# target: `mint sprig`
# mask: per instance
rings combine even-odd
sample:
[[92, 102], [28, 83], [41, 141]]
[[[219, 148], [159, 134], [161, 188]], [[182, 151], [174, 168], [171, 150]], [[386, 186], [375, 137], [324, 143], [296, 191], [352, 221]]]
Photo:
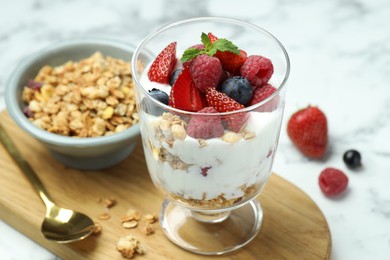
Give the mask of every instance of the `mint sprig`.
[[204, 54], [206, 54], [210, 56], [214, 56], [217, 51], [225, 52], [226, 51], [234, 53], [239, 55], [240, 53], [239, 48], [230, 41], [226, 39], [222, 38], [218, 39], [213, 43], [212, 44], [208, 36], [203, 32], [201, 36], [201, 41], [205, 47], [201, 50], [200, 50], [196, 48], [189, 48], [185, 50], [182, 56], [181, 61], [183, 63], [192, 59], [199, 55]]

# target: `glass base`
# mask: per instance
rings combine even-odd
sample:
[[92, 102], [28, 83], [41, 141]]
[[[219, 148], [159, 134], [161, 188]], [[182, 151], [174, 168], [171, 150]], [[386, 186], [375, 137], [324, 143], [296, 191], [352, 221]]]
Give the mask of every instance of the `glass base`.
[[194, 211], [180, 206], [168, 200], [165, 200], [161, 211], [160, 222], [164, 232], [171, 241], [183, 249], [196, 253], [206, 255], [219, 255], [236, 250], [244, 246], [254, 239], [259, 232], [261, 227], [263, 216], [263, 211], [257, 199], [255, 199], [234, 210], [230, 211], [208, 213], [207, 211]]

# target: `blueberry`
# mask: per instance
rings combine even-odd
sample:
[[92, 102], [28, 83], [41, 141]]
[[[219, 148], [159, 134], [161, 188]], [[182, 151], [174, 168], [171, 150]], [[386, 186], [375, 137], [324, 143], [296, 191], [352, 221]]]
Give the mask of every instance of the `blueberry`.
[[243, 105], [246, 105], [251, 99], [253, 95], [253, 88], [250, 83], [245, 77], [239, 76], [234, 76], [234, 77], [226, 79], [223, 83], [221, 87], [220, 91], [224, 93], [239, 103]]
[[[156, 116], [160, 116], [164, 111], [164, 109], [158, 105], [151, 101], [145, 98], [142, 101], [142, 106], [144, 110], [148, 113]], [[168, 105], [169, 101], [169, 97], [167, 93], [161, 90], [154, 88], [153, 89], [149, 91], [150, 96], [155, 99], [166, 105]]]
[[168, 105], [169, 99], [169, 97], [167, 93], [159, 89], [153, 88], [154, 89], [150, 90], [149, 91], [150, 96], [164, 104]]
[[172, 73], [170, 77], [170, 82], [168, 83], [172, 86], [173, 86], [178, 77], [182, 70], [183, 69], [178, 69], [176, 70]]
[[343, 156], [343, 159], [345, 163], [346, 163], [348, 167], [353, 168], [357, 168], [361, 166], [361, 154], [356, 150], [351, 149], [351, 150], [346, 151]]

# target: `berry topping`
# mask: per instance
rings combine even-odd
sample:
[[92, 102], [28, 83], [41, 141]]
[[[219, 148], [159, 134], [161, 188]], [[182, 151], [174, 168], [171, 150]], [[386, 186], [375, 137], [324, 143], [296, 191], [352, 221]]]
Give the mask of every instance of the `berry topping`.
[[251, 101], [250, 101], [248, 105], [250, 106], [258, 103], [264, 100], [273, 94], [277, 89], [271, 85], [269, 84], [267, 84], [263, 86], [255, 89], [253, 93], [253, 97]]
[[195, 87], [191, 77], [190, 69], [186, 66], [181, 72], [178, 77], [171, 89], [169, 101], [169, 105], [176, 108], [188, 111], [193, 111], [195, 112], [207, 106], [207, 102], [205, 97], [203, 93], [202, 93]]
[[319, 178], [319, 184], [320, 188], [325, 195], [328, 196], [334, 196], [338, 195], [344, 191], [347, 187], [348, 183], [348, 177], [340, 170], [333, 168], [326, 168], [320, 173]]
[[306, 156], [310, 158], [317, 159], [323, 157], [326, 151], [328, 138], [327, 125], [327, 120], [325, 115], [319, 108], [311, 106], [307, 107], [298, 111], [292, 115], [288, 122], [287, 129], [288, 135], [296, 147]]
[[235, 76], [226, 80], [225, 80], [221, 87], [220, 91], [233, 99], [239, 103], [243, 105], [246, 105], [252, 98], [253, 93], [253, 89], [251, 85], [247, 79], [243, 77], [239, 76]]
[[218, 37], [217, 37], [210, 32], [207, 34], [207, 35], [211, 43], [213, 43], [218, 40]]
[[205, 92], [209, 88], [216, 88], [218, 84], [222, 74], [222, 67], [220, 62], [217, 58], [209, 56], [205, 54], [203, 54], [196, 57], [192, 62], [190, 66], [191, 75], [195, 85], [200, 91]]
[[171, 87], [172, 86], [173, 86], [178, 77], [182, 70], [183, 69], [178, 69], [176, 70], [171, 74], [169, 83]]
[[[143, 100], [142, 98], [142, 106], [144, 110], [145, 111], [149, 114], [157, 116], [159, 116], [164, 113], [164, 109], [153, 102], [148, 100], [149, 99], [144, 98]], [[167, 94], [165, 92], [155, 88], [153, 88], [153, 89], [149, 91], [150, 96], [164, 104], [168, 105], [169, 98]]]
[[347, 166], [353, 169], [361, 166], [361, 154], [356, 150], [352, 149], [347, 151], [346, 151], [343, 156], [343, 159]]
[[206, 139], [218, 137], [222, 136], [224, 132], [224, 129], [221, 121], [221, 117], [218, 115], [218, 111], [211, 107], [206, 107], [197, 112], [204, 113], [216, 113], [216, 115], [204, 116], [206, 115], [193, 115], [188, 125], [187, 132], [188, 135], [194, 138], [201, 139]]
[[149, 91], [150, 96], [164, 104], [168, 105], [169, 99], [169, 95], [168, 97], [167, 93], [159, 89], [153, 88], [153, 89]]
[[235, 75], [239, 75], [241, 66], [243, 65], [247, 58], [247, 53], [241, 50], [240, 49], [240, 54], [233, 53], [228, 51], [223, 52], [219, 51], [216, 52], [215, 57], [216, 57], [220, 60], [223, 69], [228, 71]]
[[166, 47], [162, 50], [153, 62], [148, 72], [148, 74], [149, 80], [160, 83], [169, 83], [170, 76], [175, 66], [176, 62], [176, 47], [177, 43], [176, 42], [172, 42]]
[[[209, 88], [206, 93], [206, 98], [209, 105], [213, 107], [219, 112], [228, 112], [238, 110], [244, 108], [244, 106], [240, 104], [233, 99], [229, 97], [224, 93], [222, 93], [214, 89]], [[227, 124], [228, 129], [235, 132], [239, 132], [247, 120], [249, 115], [245, 113], [236, 113], [238, 114], [224, 116], [224, 120]]]
[[250, 55], [241, 67], [240, 72], [243, 77], [246, 77], [254, 88], [263, 86], [267, 83], [273, 74], [274, 70], [273, 64], [269, 59], [259, 55]]
[[[274, 93], [277, 89], [271, 85], [270, 84], [266, 84], [266, 85], [256, 88], [254, 91], [252, 100], [247, 104], [247, 106], [251, 106], [256, 104], [266, 99]], [[271, 112], [277, 108], [280, 100], [280, 96], [276, 96], [271, 100], [256, 109], [256, 111], [261, 112]]]
[[[223, 69], [232, 73], [235, 75], [239, 75], [240, 73], [240, 69], [243, 64], [246, 60], [247, 59], [247, 55], [245, 51], [239, 49], [239, 53], [236, 53], [228, 51], [222, 51], [218, 50], [215, 54], [215, 58], [216, 56], [221, 62]], [[211, 43], [213, 43], [220, 39], [210, 32], [208, 34], [208, 39], [209, 37]]]

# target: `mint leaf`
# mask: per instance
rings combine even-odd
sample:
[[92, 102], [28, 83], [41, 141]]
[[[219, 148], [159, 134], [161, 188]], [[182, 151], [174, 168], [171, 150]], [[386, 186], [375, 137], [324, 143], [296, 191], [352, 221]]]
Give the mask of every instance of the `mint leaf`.
[[196, 48], [189, 48], [185, 50], [181, 58], [181, 62], [183, 63], [192, 59], [201, 54], [202, 51]]
[[222, 52], [228, 51], [239, 55], [240, 53], [239, 48], [230, 41], [222, 38], [220, 39], [219, 39], [213, 43], [213, 47]]
[[201, 37], [201, 41], [204, 45], [206, 50], [207, 49], [210, 48], [211, 42], [208, 36], [208, 35], [203, 32], [202, 33]]
[[183, 63], [187, 61], [191, 60], [197, 56], [202, 54], [206, 54], [211, 57], [215, 55], [217, 51], [225, 52], [226, 51], [234, 53], [240, 55], [240, 53], [239, 48], [230, 41], [226, 39], [222, 38], [221, 38], [217, 40], [213, 43], [211, 43], [210, 39], [206, 33], [202, 32], [201, 39], [202, 44], [203, 43], [204, 47], [202, 50], [196, 49], [198, 48], [190, 48], [185, 50], [181, 58], [181, 62]]

